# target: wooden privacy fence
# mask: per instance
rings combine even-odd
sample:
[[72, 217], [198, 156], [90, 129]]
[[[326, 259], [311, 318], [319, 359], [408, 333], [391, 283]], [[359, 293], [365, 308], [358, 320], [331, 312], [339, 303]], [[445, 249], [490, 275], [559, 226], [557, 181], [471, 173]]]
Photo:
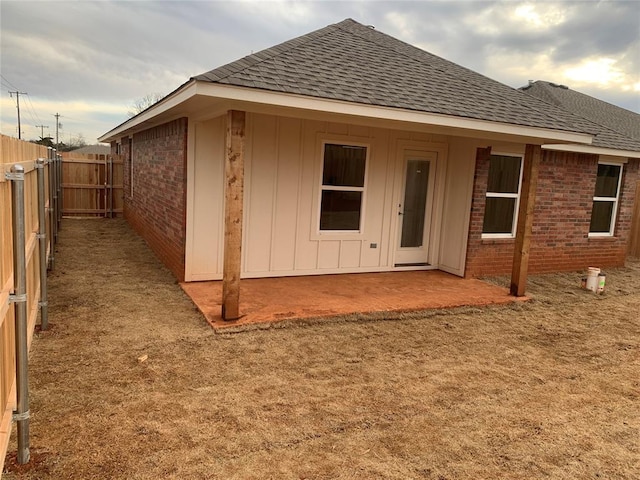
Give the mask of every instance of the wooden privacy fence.
[[87, 217], [110, 217], [121, 216], [123, 211], [123, 159], [119, 155], [89, 154], [80, 155], [73, 152], [66, 152], [62, 154], [63, 159], [62, 166], [62, 214], [66, 216]]
[[[16, 330], [16, 317], [20, 318], [25, 311], [24, 306], [26, 302], [26, 349], [30, 344], [39, 309], [46, 309], [46, 267], [53, 263], [52, 248], [61, 216], [55, 207], [57, 203], [56, 186], [52, 190], [51, 185], [60, 185], [55, 176], [60, 169], [60, 162], [50, 160], [55, 157], [53, 151], [45, 147], [7, 137], [2, 134], [0, 156], [0, 389], [0, 472], [3, 466], [12, 425], [14, 410], [18, 409], [16, 418], [19, 434], [23, 422], [28, 422], [28, 414], [20, 414], [20, 392], [25, 390], [16, 385], [16, 332], [24, 332], [25, 321]], [[19, 191], [18, 181], [24, 188], [24, 232], [26, 269], [24, 278], [14, 271], [14, 212], [12, 202], [12, 190]], [[24, 167], [24, 175], [9, 172], [16, 163]], [[39, 202], [38, 191], [38, 172], [42, 173], [40, 180], [44, 201]], [[27, 295], [17, 295], [24, 287]], [[45, 228], [41, 226], [40, 218], [44, 218]], [[45, 283], [40, 280], [44, 271]], [[35, 162], [40, 157], [45, 162]]]

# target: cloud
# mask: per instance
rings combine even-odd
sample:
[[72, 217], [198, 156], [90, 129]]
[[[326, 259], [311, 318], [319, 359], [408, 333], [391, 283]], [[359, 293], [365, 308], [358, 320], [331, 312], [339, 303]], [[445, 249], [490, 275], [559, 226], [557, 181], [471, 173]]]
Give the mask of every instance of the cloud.
[[[544, 79], [597, 93], [601, 99], [639, 110], [636, 87], [640, 82], [640, 22], [637, 2], [615, 1], [508, 1], [310, 1], [302, 2], [280, 1], [99, 1], [24, 2], [1, 0], [0, 5], [0, 58], [3, 76], [31, 96], [40, 117], [49, 119], [55, 111], [86, 121], [73, 126], [91, 140], [125, 120], [131, 102], [151, 92], [169, 93], [191, 77], [255, 52], [349, 17], [407, 42], [514, 87], [525, 85], [528, 79]], [[15, 133], [15, 107], [2, 84], [2, 132]], [[87, 104], [96, 111], [123, 113], [111, 125], [104, 124], [104, 115], [87, 113]]]

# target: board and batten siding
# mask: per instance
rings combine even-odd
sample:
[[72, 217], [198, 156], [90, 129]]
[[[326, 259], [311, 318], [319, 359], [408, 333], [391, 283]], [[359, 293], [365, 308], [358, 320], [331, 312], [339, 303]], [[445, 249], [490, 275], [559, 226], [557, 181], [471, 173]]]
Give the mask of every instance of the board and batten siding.
[[[432, 254], [437, 264], [442, 258], [444, 270], [463, 276], [469, 210], [477, 141], [466, 140], [454, 150], [454, 159], [446, 153], [448, 137], [419, 133], [260, 114], [248, 114], [245, 153], [245, 194], [242, 278], [331, 273], [392, 271], [398, 227], [397, 201], [404, 174], [399, 145], [421, 146], [428, 151], [434, 145], [440, 148], [436, 174], [446, 188], [440, 188], [441, 197], [433, 203], [442, 212], [431, 243], [439, 249]], [[190, 122], [188, 166], [188, 193], [186, 281], [221, 279], [223, 251], [223, 176], [225, 120], [224, 116], [202, 122]], [[322, 164], [323, 141], [368, 146], [366, 185], [363, 203], [363, 232], [338, 234], [317, 232]]]

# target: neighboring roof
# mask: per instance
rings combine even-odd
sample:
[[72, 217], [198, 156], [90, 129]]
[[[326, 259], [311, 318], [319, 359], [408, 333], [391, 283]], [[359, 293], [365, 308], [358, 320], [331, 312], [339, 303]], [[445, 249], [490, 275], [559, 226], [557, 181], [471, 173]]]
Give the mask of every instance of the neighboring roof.
[[594, 126], [559, 108], [552, 107], [531, 96], [375, 30], [350, 19], [348, 19], [251, 55], [192, 78], [200, 81], [372, 105], [396, 108], [526, 126], [585, 133], [594, 133]]
[[72, 150], [71, 152], [81, 154], [110, 154], [110, 145], [101, 145], [97, 144], [95, 145], [89, 145]]
[[536, 81], [518, 89], [555, 106], [558, 106], [597, 125], [598, 129], [592, 145], [627, 150], [640, 151], [640, 114], [636, 113], [570, 89], [566, 86], [544, 81]]

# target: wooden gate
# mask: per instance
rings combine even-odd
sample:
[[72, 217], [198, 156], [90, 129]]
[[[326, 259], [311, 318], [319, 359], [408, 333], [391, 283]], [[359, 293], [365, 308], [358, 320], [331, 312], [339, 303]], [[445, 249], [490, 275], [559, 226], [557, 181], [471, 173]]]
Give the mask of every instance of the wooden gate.
[[62, 174], [62, 216], [89, 217], [109, 217], [122, 216], [123, 208], [123, 160], [121, 156], [114, 155], [92, 154], [79, 155], [72, 152], [63, 153]]

